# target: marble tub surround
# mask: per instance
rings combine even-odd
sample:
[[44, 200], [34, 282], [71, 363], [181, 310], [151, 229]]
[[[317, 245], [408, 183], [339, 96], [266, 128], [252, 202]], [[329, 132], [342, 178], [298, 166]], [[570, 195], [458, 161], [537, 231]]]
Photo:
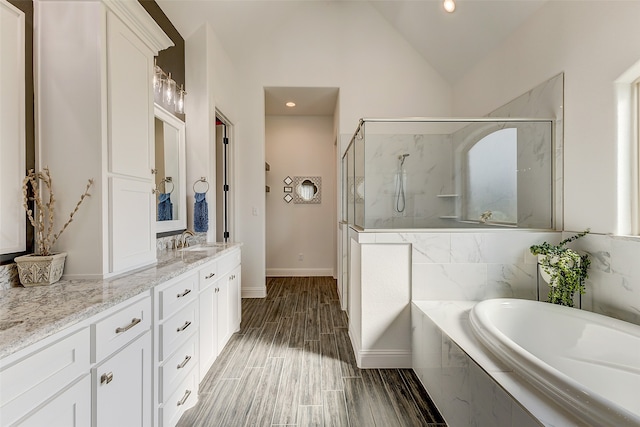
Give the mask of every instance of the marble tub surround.
[[[359, 244], [406, 244], [411, 246], [411, 300], [480, 300], [503, 297], [530, 299], [536, 299], [537, 277], [537, 259], [530, 254], [529, 246], [543, 242], [556, 243], [577, 233], [573, 231], [562, 232], [531, 230], [477, 230], [406, 230], [358, 232]], [[586, 294], [582, 296], [582, 308], [640, 325], [640, 265], [637, 261], [640, 257], [640, 236], [615, 236], [591, 233], [570, 244], [572, 249], [590, 254], [591, 264], [586, 285]], [[541, 298], [545, 298], [545, 290], [541, 287]]]
[[241, 245], [237, 243], [206, 246], [196, 251], [171, 250], [159, 253], [157, 265], [129, 274], [103, 280], [62, 280], [50, 286], [27, 288], [18, 287], [0, 290], [0, 359], [48, 337], [63, 329], [78, 323], [122, 302], [218, 257]]
[[534, 388], [501, 362], [479, 342], [472, 331], [468, 316], [475, 302], [469, 301], [413, 301], [412, 308], [413, 368], [449, 425], [488, 425], [521, 427], [538, 426], [579, 426], [585, 424], [576, 419], [553, 401]]

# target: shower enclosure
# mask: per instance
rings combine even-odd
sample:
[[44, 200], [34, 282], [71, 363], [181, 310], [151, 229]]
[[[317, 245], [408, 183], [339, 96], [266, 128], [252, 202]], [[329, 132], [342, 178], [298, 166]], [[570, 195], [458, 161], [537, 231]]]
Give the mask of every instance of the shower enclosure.
[[554, 225], [554, 165], [553, 120], [500, 118], [449, 119], [408, 118], [404, 119], [362, 119], [342, 159], [342, 222], [363, 229], [506, 228], [552, 229]]

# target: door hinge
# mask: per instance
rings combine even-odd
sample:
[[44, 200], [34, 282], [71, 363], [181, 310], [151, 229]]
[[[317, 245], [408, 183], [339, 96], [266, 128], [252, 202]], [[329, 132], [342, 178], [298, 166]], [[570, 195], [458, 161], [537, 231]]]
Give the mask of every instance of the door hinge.
[[224, 185], [223, 186], [223, 190], [225, 191], [229, 191], [229, 186], [230, 185], [226, 184]]
[[223, 137], [223, 144], [228, 145], [229, 143], [229, 138], [227, 137]]
[[226, 231], [223, 233], [223, 237], [225, 238], [229, 238], [229, 233], [230, 232]]

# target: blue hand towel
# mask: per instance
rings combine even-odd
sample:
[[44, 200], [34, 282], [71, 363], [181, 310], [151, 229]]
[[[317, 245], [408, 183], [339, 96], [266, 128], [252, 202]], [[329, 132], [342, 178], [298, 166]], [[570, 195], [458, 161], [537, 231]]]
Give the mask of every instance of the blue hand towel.
[[208, 205], [206, 199], [206, 193], [201, 193], [195, 192], [194, 215], [194, 231], [199, 232], [204, 232], [208, 231]]
[[159, 196], [158, 211], [157, 213], [158, 217], [158, 221], [163, 221], [172, 220], [172, 214], [173, 208], [172, 203], [170, 199], [170, 193], [161, 193]]

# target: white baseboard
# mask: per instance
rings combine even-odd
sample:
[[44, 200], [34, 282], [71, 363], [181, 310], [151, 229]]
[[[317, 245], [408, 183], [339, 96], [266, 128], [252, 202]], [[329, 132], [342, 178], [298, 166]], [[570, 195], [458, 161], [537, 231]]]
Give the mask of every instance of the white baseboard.
[[349, 336], [351, 340], [357, 364], [359, 368], [368, 369], [389, 369], [412, 368], [412, 352], [408, 350], [395, 349], [375, 350], [371, 350], [361, 349], [359, 345], [359, 337], [356, 337], [350, 325], [349, 330]]
[[241, 298], [265, 298], [267, 294], [265, 286], [259, 287], [253, 287], [249, 288], [243, 286], [241, 290]]
[[358, 366], [365, 369], [369, 368], [389, 369], [412, 368], [412, 355], [411, 351], [405, 350], [361, 350], [357, 356]]
[[266, 277], [296, 277], [319, 276], [329, 276], [333, 278], [334, 274], [333, 268], [272, 268], [266, 270]]

